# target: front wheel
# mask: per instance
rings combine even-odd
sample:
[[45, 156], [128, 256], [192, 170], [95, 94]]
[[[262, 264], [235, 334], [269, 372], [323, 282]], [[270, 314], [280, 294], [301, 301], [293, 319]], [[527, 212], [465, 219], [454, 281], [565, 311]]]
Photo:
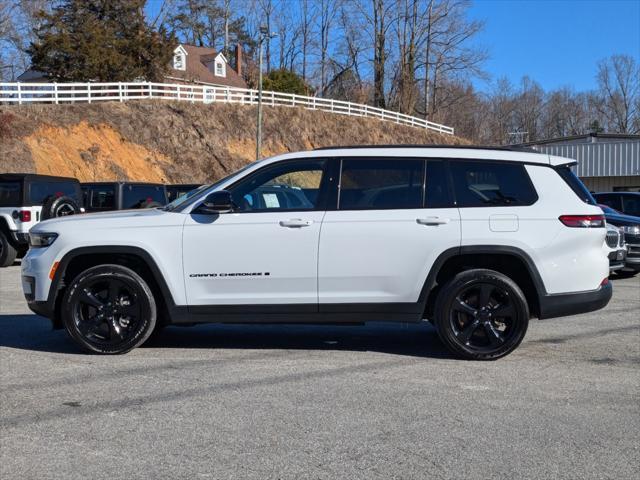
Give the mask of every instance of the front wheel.
[[7, 237], [4, 232], [0, 231], [0, 267], [6, 267], [11, 266], [14, 262], [18, 253], [14, 246], [10, 243]]
[[83, 348], [91, 352], [107, 354], [118, 354], [125, 353], [145, 342], [154, 330], [157, 314], [156, 303], [151, 290], [143, 278], [129, 268], [118, 265], [100, 265], [84, 271], [75, 278], [65, 293], [62, 306], [62, 317], [65, 328], [73, 339]]
[[527, 331], [529, 318], [529, 308], [524, 294], [515, 282], [508, 277], [496, 271], [476, 269], [459, 273], [443, 287], [436, 300], [434, 322], [441, 340], [449, 349], [462, 358], [478, 360], [493, 360], [509, 354], [521, 343]]

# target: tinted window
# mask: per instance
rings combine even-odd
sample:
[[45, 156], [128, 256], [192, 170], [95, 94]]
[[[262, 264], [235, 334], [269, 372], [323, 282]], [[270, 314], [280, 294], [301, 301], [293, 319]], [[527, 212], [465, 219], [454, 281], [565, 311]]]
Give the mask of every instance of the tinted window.
[[450, 196], [450, 192], [448, 182], [445, 163], [441, 161], [433, 161], [429, 160], [427, 163], [425, 200], [425, 206], [428, 208], [444, 208], [453, 206]]
[[636, 216], [640, 216], [640, 194], [630, 194], [624, 195], [622, 197], [623, 212], [626, 214]]
[[537, 195], [531, 183], [523, 165], [503, 163], [493, 163], [473, 161], [455, 161], [450, 164], [458, 206], [463, 207], [496, 206], [511, 206], [532, 205], [537, 199]]
[[76, 183], [70, 182], [59, 182], [33, 181], [29, 187], [29, 199], [31, 204], [36, 205], [42, 205], [51, 197], [69, 196], [79, 202], [77, 191], [78, 188]]
[[18, 207], [22, 205], [22, 199], [21, 182], [15, 181], [0, 181], [0, 206], [7, 207]]
[[165, 188], [161, 186], [145, 185], [123, 185], [123, 202], [122, 209], [128, 209], [143, 208], [153, 202], [157, 203], [164, 206], [166, 202]]
[[422, 189], [425, 162], [421, 160], [389, 159], [344, 159], [342, 165], [339, 199], [339, 209], [343, 210], [374, 209], [399, 209], [422, 208]]
[[88, 198], [90, 209], [105, 210], [111, 210], [115, 209], [115, 186], [109, 185], [104, 186], [99, 186], [91, 187], [88, 193], [89, 193], [90, 198]]
[[597, 203], [587, 188], [582, 182], [568, 166], [563, 167], [555, 168], [558, 173], [574, 192], [582, 201], [588, 204], [592, 205], [596, 205]]
[[319, 192], [322, 182], [325, 160], [307, 160], [296, 162], [291, 162], [264, 169], [235, 185], [231, 190], [232, 196], [237, 210], [242, 211], [305, 210], [314, 210], [318, 205]]
[[604, 194], [596, 194], [594, 195], [599, 203], [606, 205], [618, 211], [622, 211], [621, 206], [620, 198], [616, 195]]

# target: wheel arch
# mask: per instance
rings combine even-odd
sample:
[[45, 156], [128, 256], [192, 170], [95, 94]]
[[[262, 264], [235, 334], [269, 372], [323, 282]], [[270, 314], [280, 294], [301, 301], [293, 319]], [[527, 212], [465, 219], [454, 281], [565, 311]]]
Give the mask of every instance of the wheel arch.
[[476, 246], [466, 246], [450, 248], [439, 255], [427, 277], [420, 295], [419, 301], [424, 307], [426, 318], [430, 318], [435, 304], [435, 299], [441, 286], [458, 273], [470, 269], [479, 268], [495, 270], [506, 275], [517, 283], [525, 295], [531, 313], [536, 316], [540, 315], [541, 300], [547, 293], [538, 269], [529, 255], [521, 249], [516, 247], [500, 245], [480, 245]]
[[115, 264], [128, 267], [135, 271], [148, 283], [158, 303], [159, 321], [164, 322], [168, 320], [171, 310], [175, 308], [175, 301], [170, 289], [157, 263], [150, 253], [142, 248], [133, 246], [92, 246], [88, 247], [80, 247], [67, 252], [61, 259], [51, 284], [47, 301], [48, 310], [52, 313], [53, 328], [62, 328], [60, 313], [61, 301], [66, 288], [78, 274], [87, 269], [102, 264]]

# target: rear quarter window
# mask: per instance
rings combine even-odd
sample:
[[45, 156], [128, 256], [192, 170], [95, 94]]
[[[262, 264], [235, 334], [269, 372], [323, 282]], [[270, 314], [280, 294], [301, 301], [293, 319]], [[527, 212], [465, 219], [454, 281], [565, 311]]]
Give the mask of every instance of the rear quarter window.
[[523, 164], [476, 161], [452, 161], [450, 165], [456, 199], [459, 207], [479, 207], [524, 206], [531, 205], [537, 201], [538, 196]]

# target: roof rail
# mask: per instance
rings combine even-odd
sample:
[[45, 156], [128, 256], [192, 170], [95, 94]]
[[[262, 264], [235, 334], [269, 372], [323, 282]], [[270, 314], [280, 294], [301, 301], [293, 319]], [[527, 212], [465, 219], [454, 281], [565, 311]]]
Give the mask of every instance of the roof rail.
[[383, 145], [343, 145], [320, 147], [313, 149], [316, 151], [328, 150], [345, 149], [378, 148], [443, 148], [491, 150], [509, 151], [531, 153], [541, 153], [533, 148], [514, 145], [498, 146], [476, 145], [462, 145], [440, 144], [428, 144], [424, 145], [418, 144], [397, 144], [393, 145], [389, 144]]

